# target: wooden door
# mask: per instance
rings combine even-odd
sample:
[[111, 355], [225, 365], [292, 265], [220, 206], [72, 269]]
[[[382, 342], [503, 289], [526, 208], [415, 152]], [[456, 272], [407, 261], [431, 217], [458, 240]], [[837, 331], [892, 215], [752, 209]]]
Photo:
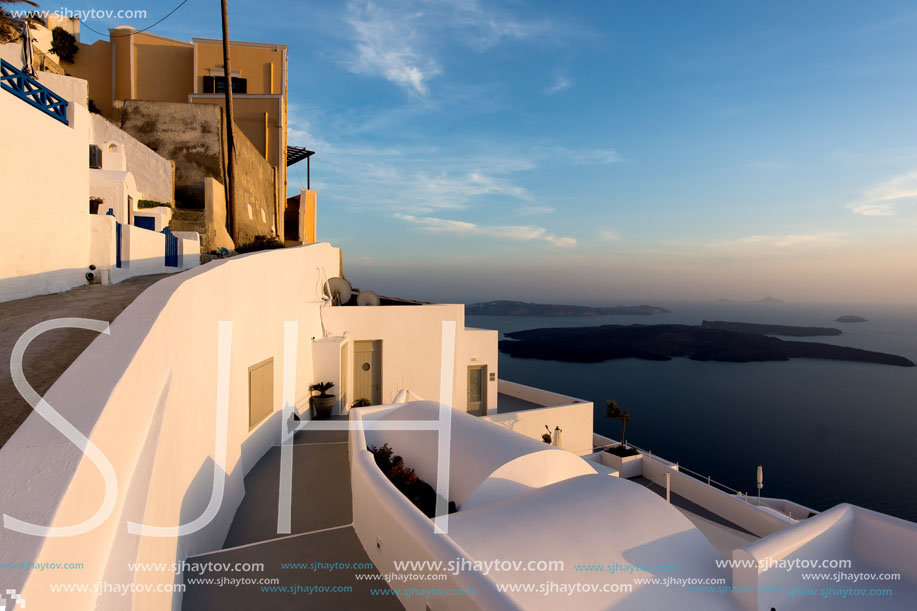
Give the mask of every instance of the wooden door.
[[366, 340], [354, 342], [354, 374], [353, 378], [354, 392], [353, 400], [367, 399], [372, 406], [382, 403], [382, 340]]

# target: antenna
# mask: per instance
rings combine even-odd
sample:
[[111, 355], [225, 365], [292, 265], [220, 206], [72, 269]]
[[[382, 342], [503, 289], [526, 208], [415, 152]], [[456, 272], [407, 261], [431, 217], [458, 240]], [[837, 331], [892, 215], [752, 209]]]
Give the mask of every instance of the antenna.
[[377, 294], [370, 290], [364, 290], [359, 293], [357, 300], [357, 305], [362, 306], [376, 306], [380, 305], [380, 300]]
[[332, 277], [327, 282], [327, 288], [332, 298], [332, 305], [343, 305], [348, 303], [352, 296], [352, 287], [348, 281], [342, 277]]

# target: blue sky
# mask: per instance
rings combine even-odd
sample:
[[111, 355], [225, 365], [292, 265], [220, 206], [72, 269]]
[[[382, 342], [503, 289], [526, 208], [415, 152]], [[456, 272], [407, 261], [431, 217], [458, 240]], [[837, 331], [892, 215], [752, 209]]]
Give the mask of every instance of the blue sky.
[[[312, 185], [319, 190], [319, 237], [344, 248], [346, 273], [356, 284], [387, 294], [463, 301], [497, 298], [620, 303], [650, 300], [780, 297], [792, 301], [917, 303], [917, 13], [912, 2], [808, 2], [485, 2], [481, 0], [266, 2], [229, 0], [232, 38], [289, 44], [290, 49], [290, 143], [313, 148]], [[218, 3], [192, 0], [153, 32], [182, 39], [220, 36]], [[93, 2], [67, 8], [147, 8], [150, 19], [128, 23], [143, 28], [173, 6]], [[288, 173], [292, 193], [306, 177], [302, 163]], [[115, 22], [87, 22], [101, 31]]]

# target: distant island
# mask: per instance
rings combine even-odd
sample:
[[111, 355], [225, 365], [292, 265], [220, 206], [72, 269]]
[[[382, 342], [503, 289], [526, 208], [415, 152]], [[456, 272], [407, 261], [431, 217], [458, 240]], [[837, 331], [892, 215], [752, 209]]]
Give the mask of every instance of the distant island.
[[500, 351], [513, 357], [574, 362], [596, 362], [624, 358], [637, 358], [665, 362], [676, 356], [699, 361], [743, 362], [786, 361], [792, 358], [809, 358], [863, 362], [908, 367], [915, 367], [913, 362], [901, 356], [847, 347], [811, 342], [789, 341], [760, 334], [676, 324], [648, 325], [636, 324], [565, 328], [544, 328], [504, 333], [510, 339], [498, 342]]
[[758, 300], [742, 301], [736, 301], [724, 298], [721, 298], [716, 301], [719, 303], [745, 303], [749, 304], [758, 303], [777, 304], [781, 304], [785, 303], [784, 301], [773, 297], [768, 296]]
[[711, 321], [703, 320], [701, 326], [703, 328], [718, 329], [730, 331], [768, 335], [799, 337], [826, 336], [835, 336], [844, 334], [840, 329], [821, 327], [813, 327], [735, 322], [721, 321]]
[[594, 307], [588, 306], [550, 304], [530, 303], [519, 301], [500, 300], [466, 305], [466, 315], [512, 316], [533, 316], [556, 317], [579, 316], [620, 315], [650, 315], [670, 313], [670, 311], [660, 307], [647, 305]]
[[835, 319], [835, 322], [850, 323], [854, 323], [867, 322], [867, 319], [859, 316], [853, 315], [842, 315]]

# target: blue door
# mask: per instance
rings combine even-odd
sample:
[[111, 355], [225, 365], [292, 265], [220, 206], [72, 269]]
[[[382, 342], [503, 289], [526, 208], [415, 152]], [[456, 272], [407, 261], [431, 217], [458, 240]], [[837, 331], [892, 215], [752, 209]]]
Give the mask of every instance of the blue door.
[[171, 230], [167, 226], [162, 232], [165, 236], [165, 266], [172, 267], [178, 267], [178, 238], [172, 234]]
[[[116, 267], [121, 269], [122, 265], [122, 224], [116, 221]], [[109, 208], [108, 212], [106, 214], [114, 217], [115, 215], [113, 209]]]

